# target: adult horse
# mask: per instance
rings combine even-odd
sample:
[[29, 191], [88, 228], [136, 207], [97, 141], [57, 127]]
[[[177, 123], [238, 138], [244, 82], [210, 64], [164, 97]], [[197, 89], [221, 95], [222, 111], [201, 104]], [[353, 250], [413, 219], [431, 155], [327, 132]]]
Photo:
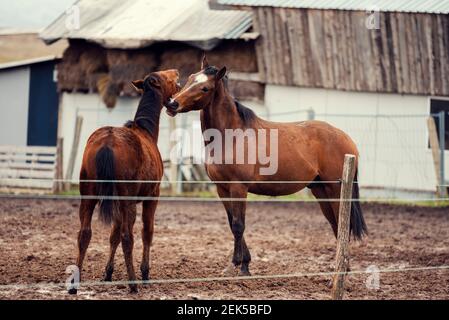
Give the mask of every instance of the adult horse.
[[[280, 123], [263, 120], [231, 97], [226, 88], [226, 68], [218, 69], [208, 64], [204, 56], [200, 72], [190, 76], [187, 83], [173, 98], [167, 106], [168, 113], [173, 116], [177, 114], [194, 110], [201, 110], [201, 122], [203, 135], [209, 135], [208, 129], [222, 134], [213, 136], [215, 145], [222, 146], [221, 150], [214, 149], [214, 160], [210, 162], [206, 161], [206, 169], [209, 176], [216, 183], [218, 194], [223, 200], [230, 226], [234, 236], [234, 253], [232, 262], [236, 266], [241, 265], [240, 274], [249, 276], [250, 253], [244, 238], [246, 202], [247, 193], [275, 196], [292, 194], [306, 187], [310, 188], [314, 196], [320, 200], [319, 204], [323, 213], [331, 225], [335, 236], [337, 236], [339, 202], [327, 200], [340, 197], [340, 186], [338, 182], [342, 174], [344, 154], [359, 155], [355, 144], [350, 137], [340, 130], [324, 122], [318, 121], [306, 121], [299, 123]], [[258, 159], [251, 164], [250, 160], [249, 147], [254, 145], [265, 152], [277, 151], [276, 170], [270, 174], [262, 174], [265, 164]], [[350, 223], [352, 235], [359, 240], [367, 230], [359, 202], [355, 201], [352, 205]], [[248, 139], [245, 145], [237, 145], [237, 139], [232, 136], [231, 144], [227, 145], [229, 129], [238, 130], [244, 133], [250, 131], [277, 133], [278, 140], [274, 141], [255, 134], [243, 134]], [[236, 154], [241, 147], [248, 156], [244, 163], [236, 161]], [[359, 199], [358, 183], [353, 186], [353, 199]], [[257, 155], [261, 154], [261, 150], [257, 150]], [[231, 153], [232, 161], [228, 161]]]
[[[138, 201], [132, 200], [114, 200], [114, 196], [133, 197], [146, 197], [157, 198], [159, 194], [159, 182], [149, 183], [122, 183], [127, 180], [148, 181], [160, 181], [163, 174], [163, 163], [157, 145], [159, 129], [159, 120], [162, 107], [167, 102], [169, 98], [179, 90], [178, 80], [179, 74], [176, 69], [151, 73], [142, 80], [138, 80], [131, 82], [136, 90], [142, 94], [134, 120], [128, 122], [124, 127], [103, 127], [95, 131], [89, 138], [84, 152], [80, 174], [80, 195], [85, 196], [99, 196], [100, 200], [87, 197], [82, 199], [79, 212], [81, 226], [78, 236], [78, 256], [76, 264], [80, 272], [91, 237], [91, 222], [94, 209], [98, 201], [100, 219], [107, 224], [112, 224], [109, 259], [105, 271], [105, 281], [111, 281], [114, 265], [114, 257], [118, 246], [121, 242], [128, 274], [130, 291], [137, 292], [136, 277], [133, 265], [133, 227], [136, 216], [136, 205]], [[152, 199], [143, 201], [142, 219], [143, 223], [142, 235], [143, 245], [143, 253], [141, 266], [142, 280], [149, 280], [149, 266], [150, 246], [153, 238], [154, 218], [157, 200]], [[77, 289], [71, 288], [68, 293], [75, 294]], [[89, 180], [100, 180], [93, 183]]]

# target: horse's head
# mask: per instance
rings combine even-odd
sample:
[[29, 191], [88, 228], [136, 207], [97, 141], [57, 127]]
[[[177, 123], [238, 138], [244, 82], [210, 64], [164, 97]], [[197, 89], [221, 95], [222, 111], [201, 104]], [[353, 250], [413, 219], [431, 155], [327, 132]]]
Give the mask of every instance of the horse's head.
[[162, 95], [164, 105], [167, 105], [171, 97], [176, 94], [180, 90], [179, 79], [179, 73], [177, 69], [173, 69], [163, 71], [153, 72], [147, 75], [144, 79], [132, 81], [133, 87], [141, 94], [149, 90], [157, 89]]
[[188, 112], [194, 110], [199, 110], [210, 104], [214, 96], [215, 91], [218, 86], [219, 81], [226, 75], [226, 66], [219, 70], [213, 66], [209, 66], [205, 54], [201, 66], [201, 70], [197, 73], [190, 75], [186, 84], [178, 93], [174, 95], [169, 104], [167, 104], [167, 113], [172, 116], [174, 116], [178, 113]]

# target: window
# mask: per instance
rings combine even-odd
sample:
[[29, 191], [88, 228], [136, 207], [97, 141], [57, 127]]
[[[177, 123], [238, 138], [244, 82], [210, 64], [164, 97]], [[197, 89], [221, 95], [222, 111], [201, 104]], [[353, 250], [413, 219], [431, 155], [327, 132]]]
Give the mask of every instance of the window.
[[442, 111], [446, 112], [445, 113], [445, 150], [449, 150], [449, 98], [448, 100], [438, 99], [431, 99], [430, 102], [430, 111], [434, 118], [438, 135], [438, 139], [440, 130], [439, 125], [439, 117], [435, 115]]

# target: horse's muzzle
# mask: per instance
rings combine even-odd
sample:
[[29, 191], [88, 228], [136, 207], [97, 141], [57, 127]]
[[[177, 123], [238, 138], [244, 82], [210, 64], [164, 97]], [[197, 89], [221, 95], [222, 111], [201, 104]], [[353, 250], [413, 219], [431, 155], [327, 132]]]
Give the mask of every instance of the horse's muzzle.
[[167, 110], [167, 114], [173, 117], [177, 114], [177, 110], [179, 106], [178, 102], [172, 99], [170, 99], [170, 100], [166, 105]]

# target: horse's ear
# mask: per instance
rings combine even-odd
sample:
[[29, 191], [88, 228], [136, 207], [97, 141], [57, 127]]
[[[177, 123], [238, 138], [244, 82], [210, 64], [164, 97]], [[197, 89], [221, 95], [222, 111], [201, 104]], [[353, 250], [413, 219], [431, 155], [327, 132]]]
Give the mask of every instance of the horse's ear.
[[207, 59], [206, 52], [204, 52], [203, 55], [201, 67], [201, 70], [203, 70], [207, 68], [208, 66], [209, 68], [209, 64]]
[[133, 87], [137, 92], [142, 93], [143, 91], [143, 87], [144, 81], [142, 80], [135, 80], [131, 82], [131, 83]]
[[152, 86], [159, 88], [160, 88], [161, 84], [159, 78], [153, 75], [150, 75], [150, 76], [148, 80]]
[[227, 70], [225, 65], [224, 67], [219, 70], [216, 75], [215, 80], [218, 81], [222, 79], [226, 74]]

